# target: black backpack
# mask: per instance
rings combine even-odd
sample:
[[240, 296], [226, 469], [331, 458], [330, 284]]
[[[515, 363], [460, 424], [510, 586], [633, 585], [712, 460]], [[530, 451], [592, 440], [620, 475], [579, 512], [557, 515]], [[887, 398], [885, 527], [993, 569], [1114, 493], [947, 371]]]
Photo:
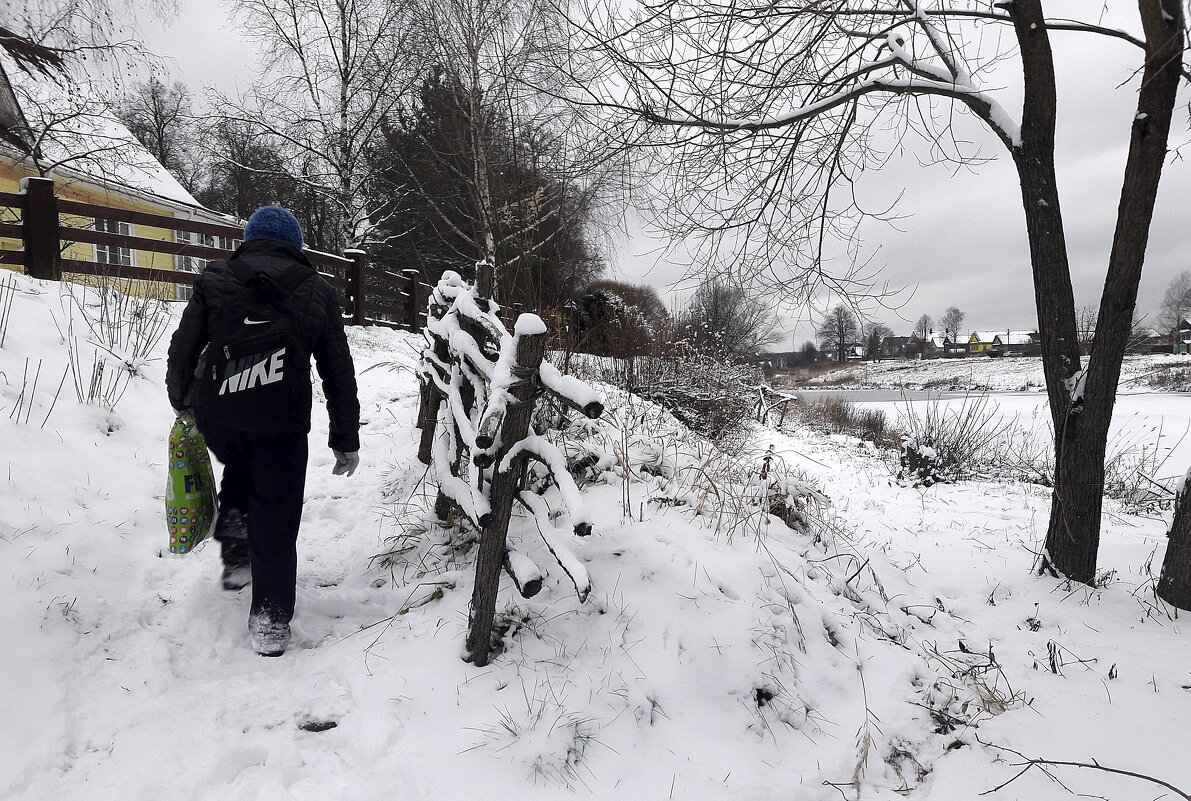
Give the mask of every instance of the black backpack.
[[226, 262], [240, 286], [210, 320], [209, 342], [196, 372], [195, 412], [225, 427], [264, 434], [309, 431], [311, 402], [310, 353], [295, 318], [294, 291], [303, 283], [316, 275], [308, 266], [297, 264], [274, 277], [234, 260]]

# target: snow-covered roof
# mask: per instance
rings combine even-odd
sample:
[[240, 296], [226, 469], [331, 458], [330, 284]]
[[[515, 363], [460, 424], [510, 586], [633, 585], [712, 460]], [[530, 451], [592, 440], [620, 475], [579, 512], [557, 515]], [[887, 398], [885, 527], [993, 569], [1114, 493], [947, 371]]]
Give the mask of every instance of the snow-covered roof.
[[103, 97], [95, 86], [75, 83], [66, 74], [52, 76], [16, 69], [9, 55], [0, 51], [0, 68], [12, 89], [18, 112], [30, 129], [21, 138], [39, 147], [38, 161], [43, 165], [54, 165], [49, 171], [49, 177], [76, 178], [80, 176], [189, 206], [201, 205], [114, 116], [110, 106], [111, 99]]
[[972, 331], [968, 341], [974, 343], [989, 343], [991, 344], [998, 335], [1005, 332], [991, 331]]
[[994, 339], [994, 344], [1009, 345], [1027, 345], [1032, 344], [1036, 341], [1030, 332], [1015, 332], [1011, 331], [998, 333]]

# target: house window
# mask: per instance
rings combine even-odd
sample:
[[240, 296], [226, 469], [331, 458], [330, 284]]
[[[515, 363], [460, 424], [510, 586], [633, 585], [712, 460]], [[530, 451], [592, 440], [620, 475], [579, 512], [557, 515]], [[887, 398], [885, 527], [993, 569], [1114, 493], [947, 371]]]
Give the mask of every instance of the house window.
[[[95, 261], [99, 263], [123, 266], [134, 266], [133, 252], [130, 248], [126, 248], [107, 245], [95, 245]], [[126, 222], [95, 218], [93, 222], [93, 230], [106, 233], [130, 236], [133, 232], [132, 226]]]
[[[175, 241], [179, 243], [199, 245], [205, 247], [216, 247], [220, 249], [232, 251], [240, 244], [240, 240], [227, 237], [181, 231], [175, 231]], [[175, 255], [175, 269], [186, 272], [197, 273], [204, 269], [208, 260], [197, 256], [181, 255]], [[193, 294], [192, 286], [178, 284], [176, 288], [176, 297], [180, 300], [188, 300]]]
[[[175, 241], [179, 243], [190, 244], [232, 251], [240, 244], [240, 240], [227, 237], [181, 231], [175, 231]], [[175, 269], [188, 272], [201, 272], [208, 260], [197, 256], [177, 255], [175, 259]]]
[[[207, 261], [194, 256], [184, 255], [176, 255], [175, 260], [175, 269], [182, 271], [194, 273], [200, 272]], [[183, 231], [175, 231], [175, 241], [179, 243], [199, 245], [208, 247], [212, 246], [213, 237], [204, 234], [200, 234]]]

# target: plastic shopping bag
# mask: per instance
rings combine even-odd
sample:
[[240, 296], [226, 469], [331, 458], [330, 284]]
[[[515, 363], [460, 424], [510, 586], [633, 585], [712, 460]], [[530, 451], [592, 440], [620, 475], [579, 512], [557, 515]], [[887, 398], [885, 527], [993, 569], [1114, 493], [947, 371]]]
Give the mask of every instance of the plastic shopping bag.
[[174, 424], [169, 437], [169, 464], [165, 503], [169, 537], [169, 552], [179, 554], [188, 553], [210, 534], [217, 513], [217, 500], [213, 470], [205, 440], [192, 421], [180, 418]]

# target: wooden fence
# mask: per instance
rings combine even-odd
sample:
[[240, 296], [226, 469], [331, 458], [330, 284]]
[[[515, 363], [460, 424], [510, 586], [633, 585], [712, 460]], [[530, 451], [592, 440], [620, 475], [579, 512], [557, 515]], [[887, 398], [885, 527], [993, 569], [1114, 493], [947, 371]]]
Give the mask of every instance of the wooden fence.
[[[92, 260], [64, 258], [62, 253], [75, 243], [207, 260], [229, 258], [233, 250], [188, 242], [164, 240], [64, 225], [61, 217], [86, 220], [93, 219], [144, 226], [210, 238], [214, 242], [242, 239], [243, 230], [239, 227], [81, 202], [56, 196], [53, 179], [25, 178], [20, 193], [0, 193], [0, 207], [19, 212], [21, 222], [0, 222], [0, 237], [21, 241], [22, 250], [0, 250], [0, 263], [21, 266], [29, 276], [39, 279], [61, 281], [64, 273], [179, 285], [192, 285], [198, 272], [105, 263]], [[369, 267], [363, 250], [349, 250], [342, 256], [308, 250], [304, 251], [319, 272], [340, 294], [346, 322], [353, 325], [384, 325], [418, 331], [424, 327], [430, 286], [420, 281], [418, 270], [388, 271]]]
[[549, 550], [585, 601], [591, 583], [581, 562], [574, 558], [564, 540], [565, 532], [555, 527], [546, 498], [527, 488], [527, 465], [531, 459], [543, 464], [560, 494], [555, 503], [566, 507], [574, 535], [590, 535], [591, 524], [561, 453], [542, 438], [530, 435], [535, 399], [544, 394], [594, 420], [603, 413], [603, 402], [595, 391], [543, 361], [548, 329], [536, 314], [519, 314], [510, 334], [491, 298], [493, 282], [491, 265], [477, 264], [477, 283], [466, 283], [457, 273], [446, 272], [431, 294], [427, 329], [428, 343], [420, 369], [421, 389], [418, 422], [421, 433], [419, 460], [428, 465], [439, 489], [434, 511], [442, 522], [462, 516], [481, 532], [465, 657], [479, 667], [487, 664], [491, 654], [494, 616], [501, 571], [506, 570], [524, 597], [531, 597], [541, 590], [543, 573], [524, 550], [507, 540], [514, 501], [519, 501], [537, 521], [537, 528]]

